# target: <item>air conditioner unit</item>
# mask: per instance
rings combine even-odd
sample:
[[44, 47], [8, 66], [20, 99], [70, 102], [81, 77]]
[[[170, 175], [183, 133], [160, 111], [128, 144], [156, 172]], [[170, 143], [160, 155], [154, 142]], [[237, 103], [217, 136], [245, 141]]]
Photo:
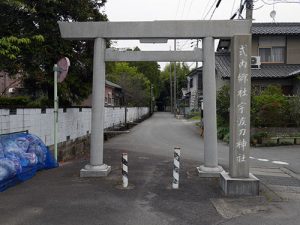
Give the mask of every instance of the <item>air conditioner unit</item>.
[[14, 88], [9, 88], [8, 91], [9, 93], [13, 93], [17, 90]]
[[254, 69], [260, 69], [261, 64], [260, 57], [261, 56], [252, 56], [251, 59], [251, 68]]

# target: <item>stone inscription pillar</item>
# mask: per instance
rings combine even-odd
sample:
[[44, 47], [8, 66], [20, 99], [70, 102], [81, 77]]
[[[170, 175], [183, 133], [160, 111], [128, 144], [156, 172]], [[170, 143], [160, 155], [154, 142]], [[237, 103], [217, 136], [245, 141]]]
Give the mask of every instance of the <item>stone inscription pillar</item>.
[[250, 195], [254, 196], [259, 194], [259, 180], [253, 174], [249, 173], [250, 128], [250, 115], [251, 81], [251, 35], [236, 35], [231, 40], [232, 47], [231, 52], [231, 59], [232, 67], [231, 65], [230, 90], [230, 134], [229, 157], [229, 173], [221, 172], [220, 179], [220, 185], [226, 196], [241, 196]]
[[232, 76], [230, 80], [231, 87], [230, 100], [230, 142], [229, 165], [229, 175], [233, 178], [249, 178], [249, 159], [250, 137], [250, 114], [251, 92], [251, 35], [240, 35], [238, 36], [234, 36], [231, 41], [232, 45], [231, 55], [232, 59]]

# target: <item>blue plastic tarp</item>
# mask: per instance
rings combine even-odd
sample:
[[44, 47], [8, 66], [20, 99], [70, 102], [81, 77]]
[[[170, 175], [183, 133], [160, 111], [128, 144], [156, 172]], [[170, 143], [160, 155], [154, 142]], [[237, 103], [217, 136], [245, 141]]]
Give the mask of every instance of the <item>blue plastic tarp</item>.
[[51, 154], [49, 149], [43, 142], [40, 138], [32, 134], [22, 133], [15, 133], [13, 134], [0, 135], [0, 192], [20, 182], [27, 180], [31, 178], [35, 175], [36, 171], [43, 169], [48, 169], [57, 167], [58, 163], [56, 162]]

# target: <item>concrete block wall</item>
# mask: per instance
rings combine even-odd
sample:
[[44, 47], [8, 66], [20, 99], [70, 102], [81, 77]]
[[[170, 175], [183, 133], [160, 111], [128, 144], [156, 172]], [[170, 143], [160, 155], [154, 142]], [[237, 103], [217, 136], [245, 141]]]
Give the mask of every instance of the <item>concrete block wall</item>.
[[[38, 109], [16, 109], [16, 115], [10, 115], [10, 109], [0, 109], [0, 134], [3, 134], [28, 130], [29, 132], [38, 136], [49, 146], [53, 144], [53, 129], [54, 125], [53, 118], [53, 108], [46, 109], [46, 111], [42, 113], [42, 111], [39, 107]], [[91, 108], [68, 108], [64, 110], [59, 108], [59, 113], [58, 142], [63, 142], [79, 138], [91, 133]], [[125, 123], [125, 108], [114, 108], [110, 107], [105, 109], [105, 119], [104, 128], [108, 129]], [[149, 113], [149, 108], [146, 107], [136, 108], [128, 108], [127, 117], [127, 121], [135, 121], [140, 119]]]

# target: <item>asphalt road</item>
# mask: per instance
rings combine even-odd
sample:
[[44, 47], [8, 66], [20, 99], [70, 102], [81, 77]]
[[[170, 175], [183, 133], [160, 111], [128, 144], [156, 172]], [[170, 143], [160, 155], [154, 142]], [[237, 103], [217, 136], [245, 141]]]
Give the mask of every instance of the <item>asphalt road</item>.
[[[174, 118], [170, 113], [157, 112], [150, 118], [132, 129], [131, 133], [124, 135], [118, 136], [106, 142], [105, 146], [138, 152], [147, 152], [152, 154], [170, 157], [172, 155], [174, 147], [181, 147], [182, 160], [188, 159], [193, 160], [199, 163], [199, 165], [203, 163], [204, 159], [204, 151], [203, 138], [200, 137], [199, 132], [199, 128], [196, 127], [194, 121], [179, 120]], [[286, 167], [300, 174], [300, 147], [296, 145], [292, 146], [264, 147], [251, 148], [250, 152], [251, 160], [251, 167], [256, 167], [275, 168]], [[218, 153], [219, 163], [226, 169], [228, 168], [229, 150], [228, 144], [220, 141], [218, 143]]]
[[[0, 225], [101, 225], [200, 225], [221, 224], [232, 225], [236, 224], [293, 225], [298, 225], [300, 220], [300, 201], [283, 201], [273, 202], [264, 196], [256, 198], [227, 198], [223, 196], [219, 186], [218, 179], [200, 178], [197, 173], [195, 167], [203, 163], [203, 141], [199, 136], [198, 129], [193, 123], [175, 119], [170, 113], [155, 113], [151, 118], [135, 126], [130, 133], [117, 136], [104, 143], [104, 162], [113, 167], [109, 176], [100, 178], [79, 178], [79, 170], [87, 163], [88, 159], [77, 160], [62, 164], [59, 168], [40, 172], [30, 180], [11, 188], [0, 194]], [[280, 148], [262, 149], [264, 148], [251, 149], [252, 158], [252, 165], [256, 167], [261, 166], [270, 168], [283, 165], [272, 163], [275, 159], [297, 167], [297, 155], [296, 148], [284, 148], [285, 154]], [[171, 189], [173, 162], [173, 150], [174, 146], [182, 148], [180, 175], [180, 188], [176, 190]], [[121, 188], [121, 152], [129, 152], [129, 189]], [[290, 179], [293, 185], [289, 194], [293, 197], [300, 197], [296, 192], [300, 183], [283, 173], [276, 173], [275, 182]], [[220, 162], [226, 169], [228, 160], [228, 146], [220, 142], [219, 149]], [[287, 156], [290, 151], [294, 156], [294, 161], [292, 156]], [[264, 158], [273, 161], [258, 161]]]

